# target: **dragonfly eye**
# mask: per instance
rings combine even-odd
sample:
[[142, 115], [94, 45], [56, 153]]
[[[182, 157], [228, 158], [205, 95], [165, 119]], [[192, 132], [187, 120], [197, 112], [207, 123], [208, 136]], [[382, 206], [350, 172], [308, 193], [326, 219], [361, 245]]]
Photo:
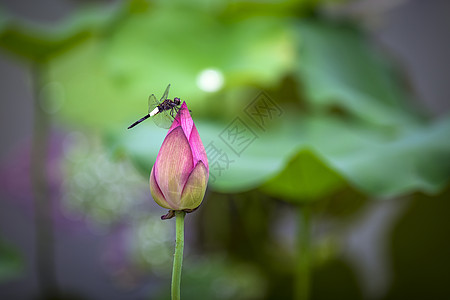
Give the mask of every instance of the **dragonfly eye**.
[[175, 96], [174, 100], [173, 100], [176, 105], [179, 105], [181, 102], [180, 98], [176, 97]]

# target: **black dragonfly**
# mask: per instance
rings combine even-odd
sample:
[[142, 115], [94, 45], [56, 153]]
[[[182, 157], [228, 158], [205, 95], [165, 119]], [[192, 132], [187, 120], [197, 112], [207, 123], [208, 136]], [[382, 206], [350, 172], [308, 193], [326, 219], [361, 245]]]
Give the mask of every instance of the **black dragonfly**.
[[170, 88], [170, 84], [169, 84], [160, 100], [158, 102], [154, 94], [150, 95], [148, 101], [148, 114], [134, 123], [127, 128], [130, 129], [142, 122], [151, 116], [156, 125], [160, 127], [168, 129], [172, 124], [174, 119], [180, 108], [178, 107], [181, 103], [180, 98], [176, 97], [172, 100], [167, 98]]

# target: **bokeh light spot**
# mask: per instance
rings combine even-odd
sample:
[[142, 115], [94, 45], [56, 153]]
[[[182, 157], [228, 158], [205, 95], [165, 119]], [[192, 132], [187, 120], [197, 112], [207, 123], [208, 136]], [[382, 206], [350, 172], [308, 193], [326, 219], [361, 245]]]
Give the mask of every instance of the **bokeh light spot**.
[[208, 92], [215, 92], [221, 89], [223, 85], [224, 81], [224, 77], [222, 73], [218, 70], [214, 69], [206, 69], [202, 71], [201, 71], [199, 75], [197, 77], [197, 86], [202, 90]]

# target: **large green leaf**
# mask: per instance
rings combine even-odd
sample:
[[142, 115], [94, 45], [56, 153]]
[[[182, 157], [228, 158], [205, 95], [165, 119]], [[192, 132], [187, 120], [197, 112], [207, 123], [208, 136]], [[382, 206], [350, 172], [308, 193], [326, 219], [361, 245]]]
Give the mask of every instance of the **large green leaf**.
[[[350, 185], [369, 195], [386, 196], [418, 190], [434, 193], [448, 182], [448, 143], [445, 138], [448, 133], [448, 121], [427, 125], [420, 124], [405, 99], [405, 94], [383, 58], [373, 51], [364, 35], [348, 26], [334, 26], [316, 22], [289, 23], [283, 18], [264, 15], [226, 19], [216, 18], [215, 13], [205, 14], [203, 9], [181, 7], [177, 5], [156, 5], [145, 9], [130, 9], [106, 34], [93, 36], [71, 51], [54, 58], [50, 63], [50, 79], [58, 84], [51, 85], [64, 90], [65, 100], [59, 115], [64, 122], [81, 127], [107, 129], [109, 133], [109, 142], [116, 150], [129, 156], [145, 174], [149, 173], [166, 132], [152, 126], [150, 120], [131, 131], [125, 131], [126, 126], [147, 111], [146, 99], [151, 92], [160, 95], [168, 83], [172, 83], [171, 96], [179, 96], [188, 100], [189, 106], [195, 113], [195, 121], [206, 148], [212, 143], [229, 159], [228, 167], [221, 171], [211, 160], [211, 187], [217, 191], [234, 192], [257, 188], [267, 182], [266, 190], [285, 198], [303, 198], [314, 199], [323, 197], [345, 185]], [[283, 115], [278, 124], [263, 130], [252, 127], [257, 136], [241, 153], [236, 154], [222, 137], [232, 120], [227, 118], [245, 107], [240, 101], [248, 96], [238, 87], [249, 85], [272, 87], [277, 85], [284, 74], [293, 68], [304, 89], [304, 97], [313, 109], [306, 115], [299, 115], [298, 111]], [[204, 68], [218, 68], [225, 76], [226, 87], [213, 100], [196, 86], [196, 77]], [[298, 186], [285, 178], [305, 178], [306, 173], [316, 174], [310, 184]], [[338, 117], [332, 117], [327, 113], [336, 106], [346, 112]], [[298, 53], [293, 51], [296, 40], [290, 38], [291, 28], [298, 38]], [[204, 117], [214, 110], [218, 118], [208, 122]]]
[[[111, 128], [114, 123], [129, 121], [146, 111], [146, 99], [151, 94], [161, 95], [168, 83], [172, 84], [169, 97], [178, 96], [189, 101], [190, 108], [199, 115], [205, 113], [210, 105], [208, 95], [197, 86], [196, 79], [200, 72], [209, 68], [216, 68], [225, 76], [226, 89], [253, 84], [265, 85], [274, 84], [291, 68], [293, 59], [293, 43], [287, 27], [288, 22], [281, 18], [264, 16], [224, 21], [202, 11], [193, 9], [187, 12], [185, 8], [177, 6], [157, 6], [145, 12], [132, 13], [126, 18], [107, 35], [91, 39], [71, 52], [52, 61], [51, 66], [51, 80], [60, 83], [64, 90], [65, 102], [61, 109], [62, 120], [73, 125], [82, 126], [94, 126], [101, 129]], [[238, 102], [241, 98], [223, 97], [223, 101]]]
[[[221, 137], [229, 124], [196, 122], [200, 134], [206, 149], [211, 142], [227, 156], [230, 162], [228, 167], [219, 172], [210, 159], [211, 180], [209, 185], [215, 190], [225, 192], [237, 192], [256, 188], [269, 181], [263, 188], [272, 194], [289, 199], [312, 200], [329, 195], [341, 188], [348, 185], [367, 195], [385, 197], [406, 193], [418, 190], [429, 193], [436, 193], [447, 184], [450, 176], [450, 117], [426, 126], [410, 128], [399, 132], [382, 131], [354, 122], [343, 121], [335, 117], [313, 116], [304, 116], [299, 120], [286, 116], [281, 127], [275, 127], [265, 132], [255, 131], [259, 135], [238, 157]], [[155, 160], [164, 136], [165, 131], [147, 124], [136, 128], [133, 132], [123, 132], [120, 137], [112, 135], [109, 142], [129, 155], [147, 175]], [[223, 159], [220, 166], [224, 168], [226, 164]]]
[[69, 18], [56, 26], [47, 24], [37, 24], [18, 20], [0, 11], [0, 47], [23, 60], [41, 63], [46, 62], [54, 57], [70, 50], [94, 36], [99, 34], [120, 17], [120, 9], [118, 6], [109, 8], [103, 7], [92, 7], [81, 10], [74, 14]]
[[387, 197], [415, 191], [420, 191], [428, 193], [435, 193], [445, 187], [450, 177], [450, 117], [426, 126], [415, 128], [409, 128], [393, 137], [388, 134], [383, 136], [378, 133], [372, 133], [364, 128], [355, 129], [337, 122], [333, 124], [334, 128], [330, 130], [328, 121], [316, 125], [326, 133], [328, 137], [338, 137], [333, 142], [321, 135], [314, 138], [314, 142], [321, 146], [320, 153], [329, 159], [330, 163], [347, 178], [357, 188], [370, 195], [383, 197]]
[[282, 171], [263, 185], [261, 189], [271, 194], [293, 201], [314, 201], [331, 195], [346, 185], [346, 181], [338, 172], [334, 170], [321, 159], [317, 155], [314, 151], [304, 148], [297, 153], [292, 159], [290, 159]]
[[361, 119], [377, 125], [388, 126], [403, 126], [417, 119], [412, 108], [412, 102], [407, 100], [407, 94], [401, 82], [392, 69], [392, 65], [378, 52], [374, 48], [367, 36], [354, 26], [322, 22], [300, 22], [296, 24], [297, 43], [301, 58], [297, 61], [297, 76], [302, 81], [306, 97], [312, 108], [323, 111], [338, 108]]
[[270, 181], [264, 188], [273, 194], [290, 199], [307, 200], [320, 198], [348, 185], [367, 195], [379, 197], [388, 197], [415, 191], [421, 191], [427, 193], [436, 193], [445, 187], [450, 177], [450, 117], [426, 126], [408, 129], [396, 134], [388, 132], [376, 131], [371, 128], [353, 123], [344, 122], [335, 118], [314, 117], [306, 119], [299, 129], [306, 134], [302, 137], [315, 156], [310, 153], [306, 156], [302, 150], [287, 163], [282, 171]]
[[[287, 130], [284, 134], [273, 132], [266, 133], [264, 138], [258, 137], [252, 141], [244, 151], [237, 155], [224, 137], [225, 130], [230, 124], [219, 122], [209, 122], [195, 121], [204, 145], [209, 156], [210, 174], [210, 184], [216, 191], [229, 192], [244, 191], [258, 186], [269, 178], [282, 167], [284, 158], [294, 151], [301, 140], [290, 140]], [[148, 175], [155, 160], [165, 135], [166, 131], [148, 122], [119, 135], [112, 133], [107, 140], [117, 153], [124, 153], [130, 156], [144, 174]], [[211, 146], [218, 149], [220, 157], [212, 158]]]

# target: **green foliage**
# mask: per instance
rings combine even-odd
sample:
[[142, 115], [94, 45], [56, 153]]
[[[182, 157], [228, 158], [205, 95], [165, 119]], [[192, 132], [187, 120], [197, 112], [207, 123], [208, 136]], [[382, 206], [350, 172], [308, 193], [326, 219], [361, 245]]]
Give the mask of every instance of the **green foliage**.
[[[211, 189], [222, 192], [242, 192], [260, 187], [272, 195], [292, 200], [315, 200], [328, 196], [347, 186], [370, 196], [391, 196], [419, 190], [434, 194], [447, 184], [449, 177], [450, 122], [448, 118], [436, 122], [428, 121], [414, 108], [401, 81], [386, 58], [373, 48], [364, 33], [351, 24], [338, 24], [321, 20], [287, 19], [288, 11], [307, 9], [292, 2], [258, 4], [253, 14], [241, 14], [236, 7], [254, 4], [217, 2], [213, 6], [205, 3], [176, 3], [137, 1], [131, 1], [98, 17], [91, 11], [80, 11], [67, 25], [55, 31], [34, 31], [6, 19], [1, 25], [0, 45], [30, 60], [48, 59], [49, 88], [62, 88], [64, 100], [58, 115], [60, 121], [79, 128], [96, 128], [100, 134], [107, 133], [107, 143], [115, 153], [129, 157], [147, 177], [166, 133], [146, 122], [130, 132], [125, 131], [126, 126], [147, 112], [146, 98], [154, 92], [158, 97], [169, 82], [173, 85], [169, 96], [178, 96], [187, 101], [205, 146], [213, 142], [230, 158], [230, 165], [210, 181]], [[237, 115], [241, 117], [253, 91], [246, 86], [274, 90], [281, 89], [284, 76], [292, 79], [299, 95], [289, 94], [274, 100], [284, 107], [285, 114], [262, 130], [246, 119], [247, 124], [258, 136], [238, 157], [219, 136]], [[219, 93], [207, 94], [196, 85], [196, 78], [201, 71], [208, 68], [218, 69], [225, 76], [225, 85]], [[306, 6], [314, 7], [317, 3], [313, 1]]]
[[345, 185], [345, 180], [335, 171], [328, 166], [312, 151], [305, 148], [297, 153], [286, 165], [281, 172], [263, 185], [262, 189], [270, 194], [286, 199], [296, 200], [311, 201], [323, 198], [331, 195]]
[[24, 266], [23, 260], [21, 256], [14, 247], [7, 244], [0, 240], [0, 282], [4, 282], [4, 281], [18, 277], [22, 273]]
[[297, 42], [301, 57], [296, 62], [296, 74], [302, 82], [308, 104], [315, 110], [323, 111], [337, 108], [366, 122], [381, 126], [410, 126], [417, 118], [411, 107], [412, 100], [407, 99], [402, 83], [393, 71], [391, 66], [381, 54], [374, 50], [364, 33], [359, 30], [354, 26], [313, 21], [303, 21], [296, 24]]
[[[197, 220], [190, 224], [198, 229], [191, 241], [198, 252], [224, 251], [234, 256], [225, 260], [218, 256], [186, 262], [183, 281], [183, 298], [231, 299], [291, 298], [297, 249], [278, 232], [287, 229], [296, 217], [292, 215], [292, 206], [273, 201], [272, 197], [292, 202], [322, 201], [313, 208], [340, 218], [352, 213], [368, 198], [385, 198], [419, 191], [428, 194], [438, 193], [448, 185], [450, 170], [450, 118], [431, 120], [415, 106], [392, 62], [374, 48], [366, 34], [353, 23], [331, 22], [322, 15], [313, 13], [319, 4], [337, 2], [330, 0], [291, 1], [159, 1], [131, 0], [110, 8], [87, 9], [78, 11], [65, 22], [52, 27], [21, 23], [6, 15], [0, 15], [0, 47], [25, 62], [37, 63], [48, 81], [42, 93], [47, 112], [56, 112], [57, 124], [84, 131], [90, 137], [72, 133], [73, 144], [64, 142], [65, 162], [62, 166], [64, 193], [61, 198], [66, 216], [109, 227], [123, 220], [132, 222], [131, 248], [132, 268], [165, 277], [172, 257], [170, 223], [161, 222], [141, 207], [148, 198], [148, 177], [166, 133], [148, 121], [129, 131], [125, 127], [147, 112], [147, 97], [153, 93], [160, 96], [168, 83], [173, 84], [169, 96], [186, 99], [205, 147], [212, 143], [229, 159], [227, 168], [219, 171], [216, 162], [210, 157], [209, 203], [196, 212]], [[447, 244], [437, 245], [431, 235], [419, 231], [425, 227], [444, 236], [448, 235], [445, 215], [448, 192], [439, 198], [437, 210], [423, 201], [413, 201], [413, 209], [405, 217], [421, 212], [396, 229], [403, 239], [395, 237], [394, 253], [395, 277], [388, 298], [396, 299], [411, 290], [411, 282], [437, 290], [446, 284], [440, 277], [427, 276], [437, 270], [445, 274]], [[335, 256], [335, 248], [322, 246], [323, 264], [312, 274], [312, 299], [331, 298], [361, 299], [361, 293], [352, 270]], [[284, 112], [267, 121], [267, 126], [261, 129], [245, 113], [245, 108], [260, 90], [266, 91]], [[236, 154], [222, 137], [237, 116], [255, 133], [255, 138], [240, 154]], [[23, 268], [22, 259], [14, 249], [0, 242], [0, 281], [15, 278]], [[225, 78], [225, 85], [217, 93], [205, 93], [196, 84], [197, 76], [208, 67], [219, 70]], [[100, 147], [85, 146], [92, 136], [102, 136], [112, 156], [130, 159], [142, 174], [142, 179], [124, 162], [111, 162]], [[410, 266], [437, 253], [437, 259], [424, 262], [420, 272], [410, 272]], [[424, 246], [410, 252], [421, 233]], [[316, 261], [318, 250], [314, 247], [312, 261]], [[422, 211], [431, 216], [428, 220], [421, 218]]]
[[[197, 127], [206, 146], [212, 141], [234, 160], [229, 169], [223, 171], [211, 185], [214, 190], [225, 192], [238, 192], [256, 188], [270, 179], [262, 188], [271, 194], [293, 200], [315, 200], [327, 196], [345, 186], [351, 186], [365, 194], [380, 197], [387, 197], [419, 190], [429, 193], [436, 193], [446, 185], [450, 171], [450, 166], [447, 159], [450, 148], [450, 142], [447, 138], [450, 131], [450, 120], [448, 119], [428, 125], [409, 129], [395, 134], [390, 131], [375, 130], [356, 122], [346, 122], [335, 117], [303, 116], [301, 121], [285, 119], [286, 129], [267, 132], [257, 139], [238, 158], [218, 137], [227, 124], [198, 122]], [[131, 133], [121, 133], [119, 137], [109, 139], [111, 145], [115, 145], [116, 150], [128, 154], [146, 175], [155, 159], [165, 134], [152, 125], [143, 124]], [[210, 172], [214, 172], [213, 165]]]
[[[65, 88], [66, 104], [62, 107], [61, 114], [65, 121], [76, 125], [93, 126], [100, 128], [110, 128], [114, 124], [132, 119], [146, 111], [146, 99], [151, 94], [161, 95], [168, 83], [172, 84], [170, 95], [189, 100], [190, 109], [199, 114], [206, 113], [205, 106], [207, 102], [206, 94], [197, 87], [196, 78], [202, 70], [213, 67], [220, 70], [227, 79], [228, 86], [239, 86], [257, 83], [262, 85], [275, 83], [292, 63], [292, 56], [289, 50], [292, 43], [286, 28], [286, 21], [279, 18], [269, 17], [257, 17], [240, 20], [224, 22], [200, 11], [192, 11], [188, 14], [181, 8], [163, 6], [157, 9], [139, 13], [132, 13], [109, 35], [101, 39], [93, 38], [70, 53], [53, 61], [51, 65], [51, 79], [62, 83]], [[100, 115], [109, 116], [101, 119]]]
[[20, 58], [29, 62], [42, 63], [46, 62], [70, 50], [103, 31], [115, 19], [117, 19], [117, 9], [112, 9], [106, 10], [102, 6], [101, 11], [103, 12], [99, 14], [100, 8], [94, 8], [86, 9], [74, 15], [65, 22], [56, 26], [48, 26], [44, 25], [19, 22], [5, 13], [0, 14], [0, 47]]

